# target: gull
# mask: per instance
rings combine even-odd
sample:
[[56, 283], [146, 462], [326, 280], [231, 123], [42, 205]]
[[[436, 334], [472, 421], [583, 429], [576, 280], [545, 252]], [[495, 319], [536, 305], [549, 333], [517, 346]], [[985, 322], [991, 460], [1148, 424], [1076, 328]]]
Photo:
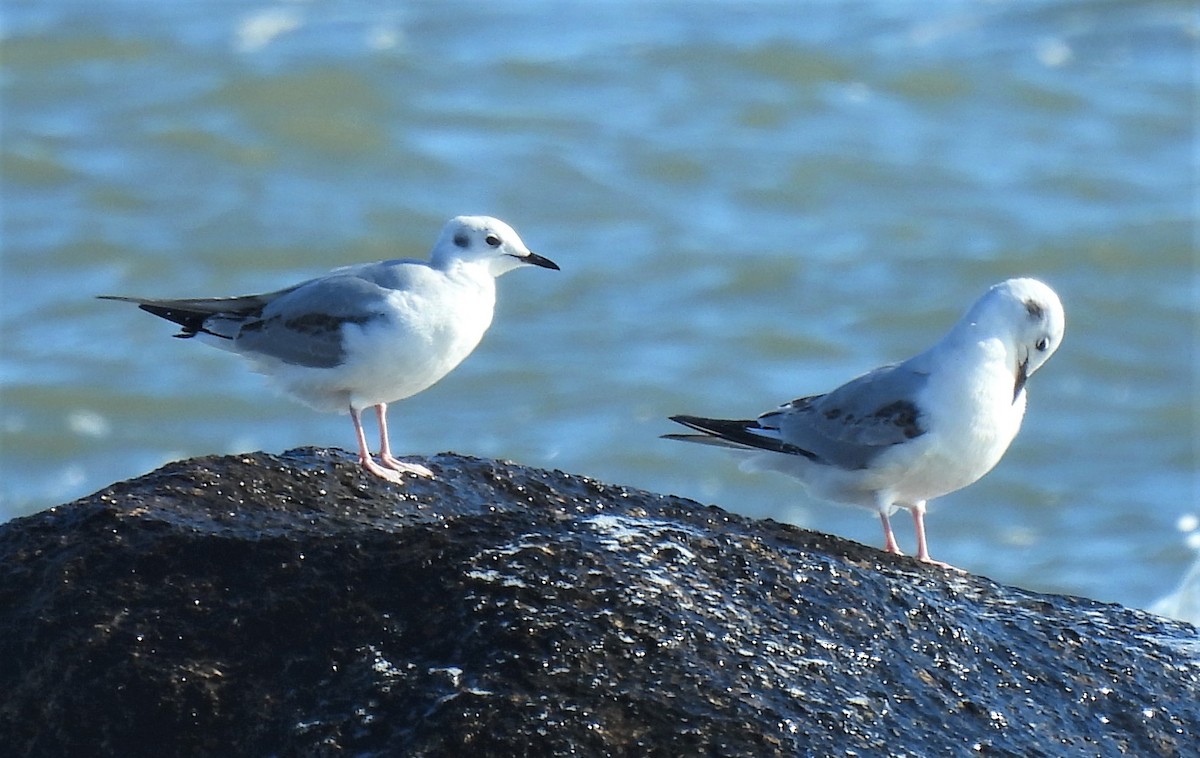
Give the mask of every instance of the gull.
[[[195, 339], [247, 357], [255, 370], [269, 377], [283, 392], [317, 410], [349, 412], [357, 438], [359, 463], [367, 472], [400, 484], [403, 472], [431, 478], [427, 467], [401, 461], [392, 456], [386, 419], [388, 404], [411, 396], [434, 385], [473, 351], [492, 322], [496, 295], [495, 278], [526, 264], [557, 270], [559, 265], [529, 250], [509, 224], [487, 216], [457, 216], [446, 223], [427, 261], [400, 259], [350, 265], [272, 293], [227, 298], [161, 299], [101, 295], [102, 299], [133, 302], [143, 310], [178, 324], [182, 329], [175, 337]], [[381, 442], [377, 463], [370, 454], [361, 419], [364, 408], [375, 408]]]
[[1060, 346], [1066, 321], [1060, 299], [1050, 287], [1034, 279], [1016, 277], [990, 287], [935, 346], [903, 362], [879, 367], [825, 394], [801, 397], [750, 420], [725, 420], [677, 414], [670, 419], [701, 434], [671, 434], [667, 438], [732, 448], [750, 454], [741, 465], [747, 471], [775, 470], [797, 478], [813, 496], [823, 500], [866, 507], [877, 512], [883, 525], [886, 552], [901, 554], [889, 520], [900, 507], [910, 511], [915, 522], [918, 561], [954, 568], [929, 557], [924, 524], [927, 501], [973, 484], [998, 463], [1019, 430], [1027, 406], [1026, 382]]

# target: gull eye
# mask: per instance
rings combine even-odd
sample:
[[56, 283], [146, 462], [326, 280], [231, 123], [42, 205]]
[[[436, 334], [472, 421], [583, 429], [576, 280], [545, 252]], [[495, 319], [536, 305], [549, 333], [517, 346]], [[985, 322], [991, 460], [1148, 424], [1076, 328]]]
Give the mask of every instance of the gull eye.
[[1035, 344], [1035, 348], [1039, 351], [1043, 352], [1047, 349], [1048, 343], [1047, 338], [1043, 338], [1038, 340]]
[[499, 236], [494, 233], [488, 233], [485, 238], [485, 242], [491, 247], [495, 248], [500, 246], [501, 240]]

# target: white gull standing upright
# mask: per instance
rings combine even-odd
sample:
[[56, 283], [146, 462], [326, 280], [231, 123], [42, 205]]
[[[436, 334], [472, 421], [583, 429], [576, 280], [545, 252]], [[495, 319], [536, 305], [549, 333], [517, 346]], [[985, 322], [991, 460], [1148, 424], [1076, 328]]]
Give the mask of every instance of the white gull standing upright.
[[775, 470], [797, 478], [817, 498], [870, 508], [878, 513], [885, 531], [885, 551], [900, 554], [889, 520], [898, 508], [908, 508], [915, 521], [918, 560], [949, 567], [929, 557], [924, 525], [927, 501], [974, 483], [998, 463], [1019, 430], [1026, 408], [1025, 382], [1060, 347], [1066, 318], [1059, 298], [1049, 286], [1030, 278], [1009, 279], [990, 288], [935, 346], [905, 361], [877, 368], [828, 393], [800, 398], [751, 420], [724, 420], [681, 415], [671, 419], [702, 433], [665, 435], [669, 438], [734, 448], [751, 454], [741, 466], [746, 470]]
[[[400, 482], [402, 473], [433, 476], [426, 467], [397, 460], [391, 453], [386, 417], [388, 404], [411, 396], [435, 384], [473, 351], [492, 322], [496, 295], [495, 278], [525, 264], [558, 270], [557, 264], [530, 251], [511, 227], [498, 219], [482, 216], [459, 216], [446, 223], [428, 261], [400, 259], [346, 266], [274, 293], [227, 298], [165, 299], [107, 296], [101, 298], [129, 302], [183, 327], [177, 337], [193, 338], [244, 356], [288, 394], [317, 410], [349, 412], [355, 428], [361, 464], [366, 471], [392, 482]], [[371, 457], [360, 416], [368, 406], [376, 409], [380, 439], [379, 462]]]

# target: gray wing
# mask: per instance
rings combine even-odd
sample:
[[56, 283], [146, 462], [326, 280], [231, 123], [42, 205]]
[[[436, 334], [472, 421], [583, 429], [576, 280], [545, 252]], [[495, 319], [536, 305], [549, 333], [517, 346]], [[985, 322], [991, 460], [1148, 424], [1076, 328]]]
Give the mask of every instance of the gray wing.
[[875, 457], [888, 448], [923, 435], [926, 431], [917, 398], [928, 380], [927, 373], [915, 370], [908, 362], [882, 367], [857, 378], [827, 394], [797, 399], [759, 417], [756, 422], [768, 434], [784, 444], [811, 452], [818, 461], [849, 469], [864, 469]]
[[804, 457], [817, 463], [853, 470], [866, 468], [873, 459], [889, 447], [923, 435], [925, 431], [916, 398], [927, 381], [927, 374], [906, 363], [883, 367], [857, 378], [827, 394], [800, 398], [751, 420], [727, 420], [675, 415], [672, 420], [703, 433], [699, 435], [667, 435], [667, 438], [744, 449], [758, 449]]
[[403, 288], [412, 276], [412, 267], [407, 264], [420, 262], [396, 260], [354, 265], [336, 269], [328, 274], [273, 293], [226, 298], [168, 299], [105, 296], [100, 298], [137, 303], [141, 309], [181, 325], [181, 331], [176, 337], [189, 338], [201, 333], [228, 340], [236, 351], [272, 357], [291, 364], [315, 367], [335, 367], [343, 362], [342, 328], [346, 323], [363, 324], [385, 316], [386, 295], [390, 289]]
[[268, 302], [255, 316], [239, 320], [234, 341], [239, 352], [269, 356], [291, 364], [327, 368], [339, 365], [344, 361], [343, 327], [348, 324], [362, 325], [387, 317], [386, 304], [387, 288], [360, 276], [354, 270], [306, 282]]

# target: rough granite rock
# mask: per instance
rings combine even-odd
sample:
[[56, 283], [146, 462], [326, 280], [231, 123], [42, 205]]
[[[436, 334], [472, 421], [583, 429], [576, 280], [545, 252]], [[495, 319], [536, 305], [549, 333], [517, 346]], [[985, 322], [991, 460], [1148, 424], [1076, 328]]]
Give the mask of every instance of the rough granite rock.
[[75, 502], [0, 526], [0, 735], [5, 755], [427, 755], [1150, 756], [1195, 755], [1200, 743], [1200, 639], [1192, 626], [1117, 606], [1017, 590], [974, 576], [959, 576], [840, 539], [768, 521], [754, 521], [680, 498], [613, 486], [574, 475], [446, 454], [423, 460], [439, 477], [395, 486], [368, 477], [341, 451], [304, 449], [277, 456], [262, 454], [183, 461]]

